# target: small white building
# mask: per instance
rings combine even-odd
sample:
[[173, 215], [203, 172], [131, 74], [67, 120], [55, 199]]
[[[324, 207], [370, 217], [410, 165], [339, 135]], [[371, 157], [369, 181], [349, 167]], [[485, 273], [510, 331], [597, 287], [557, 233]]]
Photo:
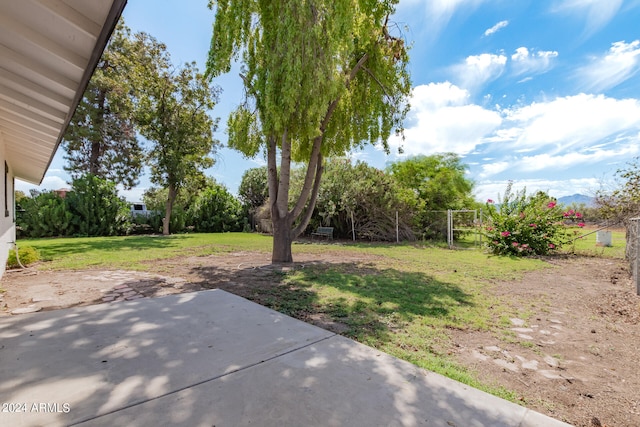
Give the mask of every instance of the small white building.
[[63, 0], [51, 1], [29, 0], [0, 0], [0, 166], [4, 165], [4, 178], [0, 180], [0, 195], [2, 199], [0, 213], [0, 278], [4, 272], [8, 253], [15, 241], [15, 213], [14, 180], [18, 178], [37, 185], [41, 183], [71, 119], [125, 5], [127, 0]]

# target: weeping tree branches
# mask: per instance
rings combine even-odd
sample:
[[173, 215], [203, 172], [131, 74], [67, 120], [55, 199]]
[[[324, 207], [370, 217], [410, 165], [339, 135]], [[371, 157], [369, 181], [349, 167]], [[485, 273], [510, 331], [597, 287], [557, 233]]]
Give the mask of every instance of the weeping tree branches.
[[[206, 73], [213, 77], [229, 71], [233, 61], [241, 58], [247, 99], [228, 119], [229, 145], [250, 157], [264, 152], [267, 158], [269, 190], [274, 236], [272, 262], [292, 262], [291, 243], [306, 227], [313, 211], [320, 185], [324, 157], [344, 154], [367, 143], [380, 144], [388, 151], [387, 143], [392, 131], [402, 132], [402, 123], [408, 109], [407, 99], [411, 86], [407, 69], [408, 55], [404, 41], [389, 34], [388, 23], [398, 1], [342, 0], [222, 0], [209, 3], [216, 13]], [[300, 197], [289, 207], [291, 161], [306, 163], [307, 169]]]

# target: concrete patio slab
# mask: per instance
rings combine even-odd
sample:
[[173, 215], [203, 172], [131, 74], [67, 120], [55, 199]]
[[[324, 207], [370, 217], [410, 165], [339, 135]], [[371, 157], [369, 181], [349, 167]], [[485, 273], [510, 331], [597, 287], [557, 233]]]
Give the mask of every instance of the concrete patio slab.
[[281, 314], [221, 290], [200, 292], [0, 318], [0, 403], [14, 405], [0, 408], [0, 425], [15, 426], [62, 425], [102, 426], [124, 425], [133, 426], [177, 425], [194, 426], [285, 426], [289, 425], [378, 426], [561, 426], [565, 424], [415, 366], [340, 336]]

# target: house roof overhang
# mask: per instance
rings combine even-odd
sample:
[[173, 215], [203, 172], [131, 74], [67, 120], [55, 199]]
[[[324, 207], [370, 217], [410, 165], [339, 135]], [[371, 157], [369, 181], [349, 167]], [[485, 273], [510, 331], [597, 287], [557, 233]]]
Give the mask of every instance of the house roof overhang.
[[16, 177], [35, 184], [41, 183], [107, 43], [128, 0], [10, 0], [0, 2], [0, 141], [4, 142], [6, 159]]

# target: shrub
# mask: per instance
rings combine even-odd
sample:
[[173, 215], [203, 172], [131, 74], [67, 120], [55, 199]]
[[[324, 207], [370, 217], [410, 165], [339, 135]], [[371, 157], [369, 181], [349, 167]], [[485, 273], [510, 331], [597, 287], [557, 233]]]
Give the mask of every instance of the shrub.
[[533, 255], [546, 255], [555, 251], [570, 242], [569, 228], [575, 224], [581, 228], [585, 224], [581, 222], [582, 214], [573, 210], [563, 212], [555, 200], [543, 192], [539, 192], [532, 196], [526, 196], [525, 190], [513, 194], [509, 183], [502, 202], [498, 206], [491, 200], [487, 201], [486, 208], [489, 219], [484, 231], [484, 235], [487, 239], [487, 247], [493, 254], [522, 256]]
[[[40, 255], [37, 249], [33, 247], [29, 246], [22, 246], [18, 248], [18, 257], [20, 262], [23, 266], [27, 266], [39, 260], [40, 260]], [[16, 268], [20, 266], [16, 257], [15, 250], [9, 250], [9, 256], [7, 262], [7, 268]]]
[[21, 207], [24, 211], [18, 215], [17, 222], [17, 227], [20, 232], [20, 237], [23, 235], [30, 237], [44, 237], [67, 236], [73, 233], [73, 227], [72, 223], [73, 217], [72, 213], [68, 209], [65, 200], [56, 193], [52, 191], [40, 192], [32, 190], [31, 197], [26, 197], [21, 199]]
[[213, 183], [198, 195], [188, 212], [188, 223], [198, 232], [222, 232], [241, 231], [244, 225], [242, 213], [242, 207], [239, 201], [223, 186], [217, 183]]
[[67, 194], [66, 200], [70, 211], [73, 215], [74, 229], [76, 234], [84, 236], [109, 236], [125, 234], [130, 227], [130, 211], [128, 205], [123, 198], [119, 197], [114, 183], [92, 175], [87, 175], [73, 181], [73, 191]]

